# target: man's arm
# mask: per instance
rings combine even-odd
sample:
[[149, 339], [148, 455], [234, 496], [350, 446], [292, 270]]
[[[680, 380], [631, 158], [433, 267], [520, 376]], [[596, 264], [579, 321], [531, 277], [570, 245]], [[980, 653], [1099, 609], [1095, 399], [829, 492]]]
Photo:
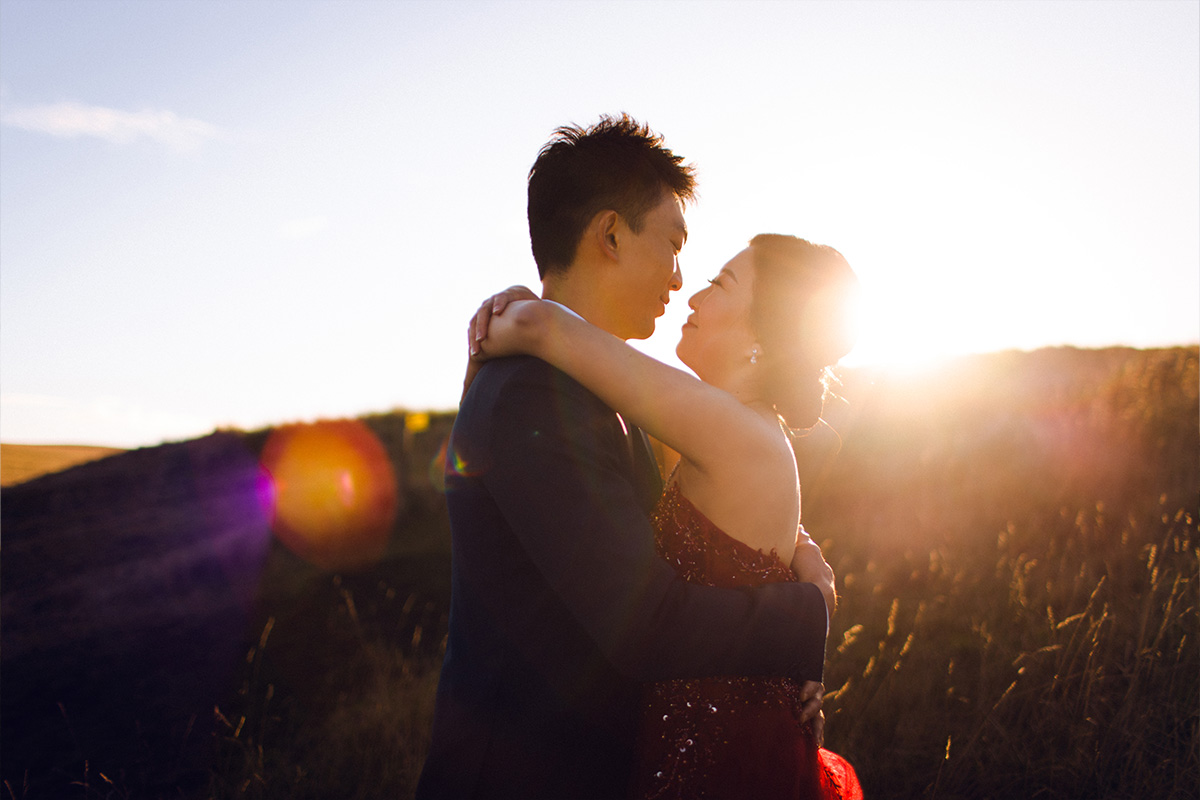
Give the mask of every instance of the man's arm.
[[820, 681], [828, 619], [822, 593], [810, 583], [779, 583], [753, 589], [719, 589], [685, 583], [655, 552], [652, 531], [629, 481], [621, 446], [613, 441], [613, 414], [578, 384], [532, 358], [507, 380], [491, 412], [490, 468], [482, 480], [532, 560], [558, 596], [618, 670], [639, 681], [727, 674], [773, 674]]

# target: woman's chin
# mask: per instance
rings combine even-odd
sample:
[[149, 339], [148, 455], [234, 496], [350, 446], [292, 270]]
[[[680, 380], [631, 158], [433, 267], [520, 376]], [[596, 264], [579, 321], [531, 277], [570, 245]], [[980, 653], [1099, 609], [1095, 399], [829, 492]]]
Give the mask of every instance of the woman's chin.
[[675, 349], [675, 354], [678, 360], [694, 372], [694, 368], [690, 362], [690, 360], [682, 337]]

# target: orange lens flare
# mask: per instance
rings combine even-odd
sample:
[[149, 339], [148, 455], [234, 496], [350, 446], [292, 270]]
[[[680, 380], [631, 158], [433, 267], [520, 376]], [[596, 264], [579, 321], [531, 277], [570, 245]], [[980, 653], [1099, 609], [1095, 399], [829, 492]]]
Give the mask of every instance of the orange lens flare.
[[278, 539], [292, 551], [314, 565], [330, 571], [362, 569], [376, 562], [385, 550], [398, 505], [397, 482], [386, 451], [365, 425], [352, 419], [284, 426], [273, 432], [262, 453], [262, 465], [271, 477], [273, 489], [273, 530]]

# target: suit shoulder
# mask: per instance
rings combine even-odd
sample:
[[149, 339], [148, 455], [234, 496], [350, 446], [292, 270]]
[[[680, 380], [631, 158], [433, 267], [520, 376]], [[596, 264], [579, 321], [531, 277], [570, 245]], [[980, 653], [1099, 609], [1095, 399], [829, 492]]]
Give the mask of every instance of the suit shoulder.
[[598, 411], [607, 411], [607, 407], [593, 394], [565, 373], [538, 358], [530, 356], [514, 356], [488, 361], [479, 372], [464, 401], [464, 405], [480, 403], [487, 407], [519, 397], [536, 403], [538, 397], [552, 398], [558, 403], [580, 404], [593, 407]]

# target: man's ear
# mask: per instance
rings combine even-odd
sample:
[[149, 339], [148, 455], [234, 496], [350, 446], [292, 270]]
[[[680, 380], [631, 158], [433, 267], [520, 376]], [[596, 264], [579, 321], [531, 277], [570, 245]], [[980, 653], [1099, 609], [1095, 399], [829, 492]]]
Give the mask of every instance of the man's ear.
[[604, 210], [595, 215], [589, 228], [589, 232], [600, 252], [607, 258], [614, 261], [618, 259], [618, 232], [620, 216], [615, 210]]

